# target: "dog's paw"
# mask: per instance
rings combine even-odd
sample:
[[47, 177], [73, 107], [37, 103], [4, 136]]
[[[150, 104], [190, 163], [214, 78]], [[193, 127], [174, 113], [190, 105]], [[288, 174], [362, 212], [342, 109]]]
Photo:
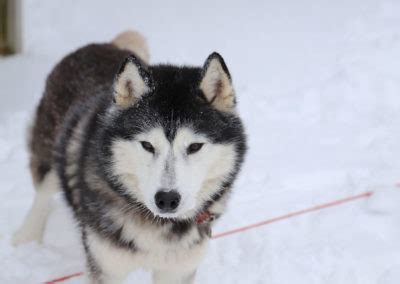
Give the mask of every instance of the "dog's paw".
[[13, 246], [17, 246], [23, 244], [31, 242], [36, 242], [40, 243], [42, 239], [42, 234], [41, 236], [40, 232], [28, 230], [25, 230], [21, 229], [14, 233], [14, 234], [12, 238], [12, 244]]

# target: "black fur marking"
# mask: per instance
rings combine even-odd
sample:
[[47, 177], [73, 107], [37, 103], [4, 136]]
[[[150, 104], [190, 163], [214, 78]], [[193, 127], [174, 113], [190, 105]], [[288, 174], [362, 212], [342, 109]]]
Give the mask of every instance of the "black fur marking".
[[194, 224], [191, 222], [183, 221], [179, 221], [181, 222], [175, 222], [172, 224], [171, 233], [175, 236], [176, 236], [180, 238], [184, 236], [185, 234], [189, 232], [189, 230], [193, 228]]
[[140, 133], [158, 125], [164, 129], [168, 139], [173, 140], [178, 128], [184, 126], [190, 127], [196, 131], [206, 134], [214, 143], [244, 143], [243, 128], [239, 118], [232, 114], [223, 113], [213, 108], [209, 103], [204, 103], [204, 96], [197, 87], [200, 81], [202, 71], [200, 68], [186, 67], [177, 67], [165, 65], [151, 67], [152, 74], [155, 82], [155, 90], [142, 98], [140, 102], [134, 106], [123, 111], [110, 122], [114, 127], [113, 129], [105, 129], [104, 135], [114, 138], [125, 138], [129, 139], [134, 138], [136, 134]]
[[78, 105], [66, 115], [65, 122], [67, 126], [58, 138], [56, 143], [54, 157], [54, 162], [60, 179], [61, 185], [64, 190], [64, 194], [68, 202], [73, 208], [75, 215], [79, 210], [79, 204], [75, 203], [72, 196], [73, 194], [73, 189], [69, 189], [68, 180], [72, 177], [68, 177], [65, 170], [68, 165], [67, 164], [66, 152], [68, 144], [72, 138], [71, 136], [75, 127], [76, 127], [79, 122], [84, 111], [84, 105]]
[[47, 173], [51, 170], [51, 166], [49, 164], [41, 163], [37, 166], [36, 170], [37, 178], [38, 178], [38, 182], [42, 182]]
[[82, 241], [84, 248], [86, 256], [86, 263], [89, 272], [94, 279], [98, 279], [102, 273], [101, 269], [98, 265], [93, 257], [87, 242], [87, 234], [86, 229], [85, 227], [81, 227], [82, 239]]

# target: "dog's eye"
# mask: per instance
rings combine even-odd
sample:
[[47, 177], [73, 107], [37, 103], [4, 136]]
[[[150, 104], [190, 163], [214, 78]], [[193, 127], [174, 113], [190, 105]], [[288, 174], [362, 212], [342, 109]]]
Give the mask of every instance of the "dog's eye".
[[193, 143], [189, 145], [187, 149], [187, 153], [188, 155], [193, 154], [197, 152], [201, 149], [204, 144], [205, 143]]
[[155, 150], [151, 143], [150, 143], [146, 141], [142, 141], [140, 142], [143, 148], [147, 151], [154, 154]]

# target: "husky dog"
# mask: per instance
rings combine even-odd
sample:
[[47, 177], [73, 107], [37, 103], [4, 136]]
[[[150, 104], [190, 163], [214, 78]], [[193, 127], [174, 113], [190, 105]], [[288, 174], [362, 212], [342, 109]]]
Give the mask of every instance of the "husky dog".
[[14, 244], [35, 240], [41, 241], [52, 194], [61, 187], [80, 227], [90, 283], [121, 283], [132, 270], [141, 267], [153, 271], [154, 283], [193, 283], [196, 270], [205, 253], [213, 221], [223, 213], [229, 193], [243, 161], [246, 148], [246, 139], [242, 123], [236, 111], [236, 99], [229, 72], [222, 57], [217, 53], [211, 53], [203, 67], [181, 67], [170, 65], [148, 65], [149, 55], [145, 39], [137, 32], [125, 32], [110, 43], [88, 45], [67, 56], [56, 66], [47, 79], [44, 95], [38, 107], [30, 141], [30, 166], [36, 191], [35, 200], [22, 228], [14, 236]]

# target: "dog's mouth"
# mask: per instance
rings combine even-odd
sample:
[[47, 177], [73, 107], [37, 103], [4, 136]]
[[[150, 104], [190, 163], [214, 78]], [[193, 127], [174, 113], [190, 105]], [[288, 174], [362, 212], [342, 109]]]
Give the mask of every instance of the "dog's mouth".
[[159, 212], [155, 214], [157, 216], [164, 219], [176, 219], [180, 216], [176, 213], [178, 212]]
[[191, 210], [187, 211], [182, 208], [179, 211], [179, 209], [172, 212], [163, 212], [159, 210], [150, 210], [156, 217], [167, 220], [185, 220], [195, 218], [191, 215], [195, 214], [195, 210]]

